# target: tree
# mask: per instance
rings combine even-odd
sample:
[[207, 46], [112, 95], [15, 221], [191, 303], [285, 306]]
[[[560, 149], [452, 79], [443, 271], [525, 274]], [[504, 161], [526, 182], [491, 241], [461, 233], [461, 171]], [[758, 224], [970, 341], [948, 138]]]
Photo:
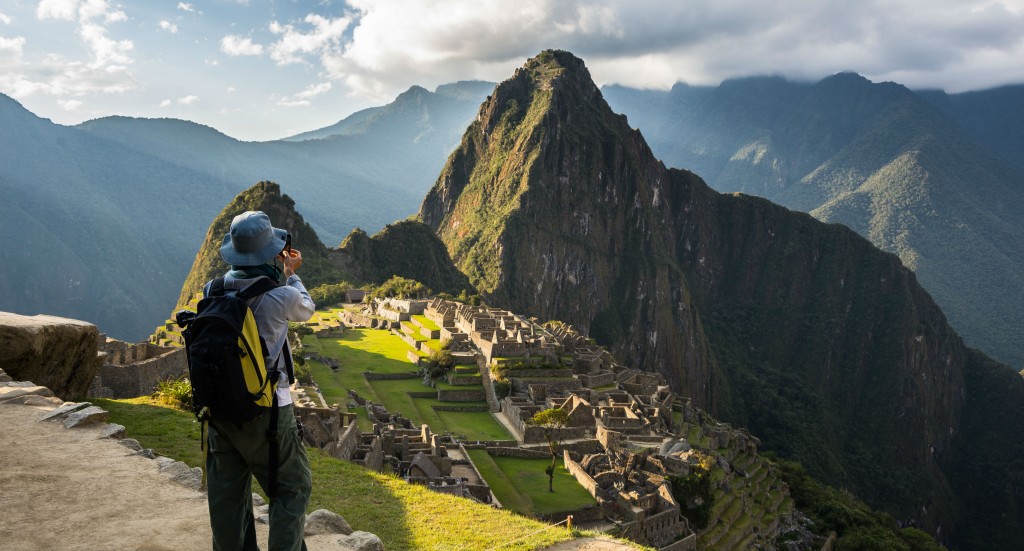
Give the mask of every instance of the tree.
[[546, 468], [545, 471], [549, 478], [549, 492], [554, 492], [553, 487], [553, 482], [557, 461], [556, 449], [561, 444], [562, 436], [562, 429], [566, 427], [568, 422], [568, 414], [565, 410], [558, 408], [552, 408], [536, 412], [528, 422], [529, 424], [542, 427], [549, 445], [549, 448], [552, 460], [551, 465]]

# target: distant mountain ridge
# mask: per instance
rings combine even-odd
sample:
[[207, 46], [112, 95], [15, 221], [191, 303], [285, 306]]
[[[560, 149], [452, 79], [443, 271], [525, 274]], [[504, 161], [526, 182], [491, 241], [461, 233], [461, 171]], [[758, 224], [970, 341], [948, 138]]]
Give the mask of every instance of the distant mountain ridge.
[[378, 108], [374, 120], [361, 122], [359, 132], [317, 141], [243, 143], [206, 126], [182, 120], [109, 117], [66, 128], [35, 116], [10, 97], [0, 95], [0, 188], [5, 200], [0, 208], [0, 229], [12, 238], [22, 258], [0, 269], [0, 309], [29, 314], [44, 312], [93, 321], [113, 336], [127, 340], [142, 340], [167, 314], [168, 307], [175, 302], [208, 223], [240, 190], [267, 179], [285, 183], [312, 222], [330, 243], [338, 244], [353, 228], [362, 227], [373, 232], [413, 213], [486, 93], [486, 83], [469, 82], [439, 87], [437, 94], [415, 89], [384, 108]]
[[[762, 438], [766, 447], [798, 460], [827, 482], [850, 488], [864, 500], [963, 548], [1017, 548], [1024, 542], [1024, 496], [1013, 489], [985, 498], [975, 489], [991, 480], [1020, 480], [1024, 474], [1024, 444], [1019, 437], [1024, 421], [1024, 381], [1015, 372], [964, 346], [932, 299], [896, 256], [880, 251], [845, 226], [823, 223], [752, 196], [717, 194], [692, 172], [665, 168], [626, 120], [609, 109], [582, 62], [567, 52], [545, 51], [501, 83], [483, 107], [422, 204], [419, 217], [439, 234], [455, 262], [488, 301], [544, 319], [561, 319], [587, 332], [628, 364], [663, 373], [677, 391]], [[854, 117], [837, 114], [831, 123], [854, 134]], [[988, 389], [1001, 386], [999, 398]]]
[[691, 168], [719, 191], [753, 193], [827, 221], [846, 224], [910, 266], [970, 343], [1014, 365], [1024, 365], [1024, 293], [1014, 291], [1024, 287], [1024, 210], [1024, 172], [1004, 147], [1002, 158], [984, 145], [982, 128], [1005, 112], [1005, 121], [993, 134], [1009, 138], [987, 140], [994, 147], [1002, 143], [1024, 147], [1014, 122], [1024, 116], [1024, 86], [948, 97], [926, 94], [932, 102], [896, 83], [874, 84], [856, 74], [842, 73], [815, 83], [795, 83], [776, 77], [736, 79], [714, 87], [694, 87], [678, 84], [669, 92], [636, 91], [610, 85], [603, 90], [611, 106], [628, 115], [633, 126], [640, 128], [658, 157], [670, 165]]

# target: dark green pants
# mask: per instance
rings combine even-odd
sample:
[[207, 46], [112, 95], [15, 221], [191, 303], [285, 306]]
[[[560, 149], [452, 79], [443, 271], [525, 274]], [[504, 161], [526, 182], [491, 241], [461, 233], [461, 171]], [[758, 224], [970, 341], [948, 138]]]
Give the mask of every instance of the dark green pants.
[[[249, 423], [242, 424], [210, 422], [207, 460], [208, 496], [214, 551], [258, 551], [252, 505], [251, 479], [254, 475], [265, 492], [268, 486], [269, 465], [267, 431], [270, 419], [269, 413]], [[304, 447], [298, 434], [292, 404], [279, 408], [278, 431], [278, 445], [277, 496], [270, 499], [269, 516], [269, 551], [306, 551], [303, 536], [305, 513], [311, 490], [311, 475]]]

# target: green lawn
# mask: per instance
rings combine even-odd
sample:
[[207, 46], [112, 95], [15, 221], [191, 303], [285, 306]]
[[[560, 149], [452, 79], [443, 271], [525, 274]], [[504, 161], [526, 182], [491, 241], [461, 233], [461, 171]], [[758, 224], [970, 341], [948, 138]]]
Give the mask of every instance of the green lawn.
[[430, 320], [424, 315], [412, 315], [411, 318], [417, 322], [422, 326], [432, 331], [437, 331], [441, 329], [437, 324]]
[[[311, 448], [308, 452], [313, 478], [313, 489], [308, 511], [324, 508], [342, 515], [354, 529], [372, 532], [380, 537], [389, 551], [419, 550], [423, 549], [461, 551], [491, 549], [499, 546], [503, 550], [528, 551], [573, 538], [565, 529], [544, 530], [546, 524], [464, 499], [432, 492], [424, 487], [410, 484], [395, 476], [369, 471], [357, 465], [332, 458], [317, 450]], [[160, 454], [198, 467], [201, 461], [198, 424], [194, 423], [191, 414], [162, 406], [146, 397], [128, 400], [94, 400], [95, 404], [110, 412], [110, 422], [125, 425], [128, 435]], [[506, 546], [502, 543], [520, 540]]]
[[565, 468], [561, 460], [558, 460], [554, 484], [554, 492], [548, 492], [548, 478], [544, 468], [550, 464], [550, 459], [525, 459], [506, 457], [493, 457], [484, 450], [472, 450], [467, 450], [481, 474], [504, 507], [525, 515], [538, 514], [549, 514], [572, 511], [584, 506], [597, 503], [594, 499]]
[[[347, 389], [353, 389], [362, 397], [382, 405], [392, 412], [399, 412], [416, 425], [428, 424], [434, 432], [460, 434], [471, 440], [511, 440], [512, 436], [493, 416], [484, 412], [437, 412], [429, 406], [441, 403], [431, 398], [411, 398], [407, 392], [428, 392], [433, 389], [422, 384], [421, 379], [381, 380], [367, 381], [362, 372], [393, 373], [414, 372], [417, 368], [406, 359], [406, 353], [412, 349], [403, 340], [387, 331], [368, 329], [348, 329], [342, 338], [315, 339], [323, 354], [339, 360], [341, 367], [337, 372], [317, 362], [310, 362], [313, 375], [329, 404], [338, 403], [344, 407], [348, 400]], [[443, 382], [438, 385], [445, 388], [457, 388]]]

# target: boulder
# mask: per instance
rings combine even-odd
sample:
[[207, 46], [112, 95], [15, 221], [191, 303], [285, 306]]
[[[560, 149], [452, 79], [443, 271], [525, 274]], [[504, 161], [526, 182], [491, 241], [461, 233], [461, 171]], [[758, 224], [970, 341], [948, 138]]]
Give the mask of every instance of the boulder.
[[81, 410], [90, 407], [92, 404], [88, 402], [70, 402], [64, 404], [57, 408], [41, 416], [39, 420], [41, 421], [54, 420], [61, 420], [69, 414], [73, 412]]
[[324, 509], [318, 509], [307, 516], [303, 532], [307, 535], [335, 534], [350, 535], [354, 531], [343, 517], [331, 511]]
[[337, 543], [342, 549], [350, 549], [353, 551], [385, 551], [384, 545], [381, 539], [374, 534], [362, 531], [355, 531], [349, 535], [338, 538]]
[[71, 428], [101, 423], [105, 423], [109, 415], [108, 412], [96, 406], [90, 406], [68, 414], [64, 419], [63, 423], [66, 428]]
[[66, 401], [84, 397], [103, 360], [98, 352], [99, 331], [95, 325], [82, 321], [45, 315], [24, 316], [0, 311], [0, 368], [15, 380], [28, 380], [50, 389]]
[[43, 398], [53, 397], [53, 393], [48, 388], [41, 386], [37, 386], [30, 384], [24, 385], [13, 383], [0, 383], [0, 402], [8, 402], [20, 397], [35, 396]]

